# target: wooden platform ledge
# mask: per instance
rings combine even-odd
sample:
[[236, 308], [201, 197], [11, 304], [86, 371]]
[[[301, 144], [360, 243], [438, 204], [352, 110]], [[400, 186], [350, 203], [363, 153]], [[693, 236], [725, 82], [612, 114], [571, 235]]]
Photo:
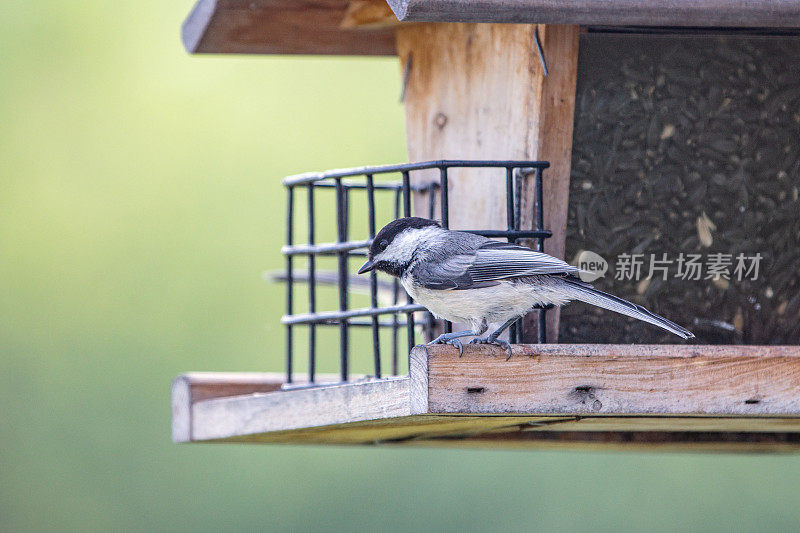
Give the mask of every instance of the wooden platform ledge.
[[571, 447], [754, 451], [800, 451], [800, 346], [514, 345], [514, 355], [506, 362], [506, 353], [497, 347], [467, 346], [461, 358], [452, 346], [416, 347], [411, 355], [410, 376], [287, 390], [282, 387], [282, 375], [191, 373], [178, 377], [172, 385], [173, 439], [177, 442], [239, 442], [450, 445], [492, 447]]

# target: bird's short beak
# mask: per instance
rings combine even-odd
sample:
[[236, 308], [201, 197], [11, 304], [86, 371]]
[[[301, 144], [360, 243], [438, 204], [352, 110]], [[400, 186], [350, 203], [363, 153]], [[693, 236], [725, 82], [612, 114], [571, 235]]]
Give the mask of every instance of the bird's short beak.
[[362, 274], [370, 271], [374, 269], [374, 265], [372, 261], [369, 260], [358, 270], [358, 274]]

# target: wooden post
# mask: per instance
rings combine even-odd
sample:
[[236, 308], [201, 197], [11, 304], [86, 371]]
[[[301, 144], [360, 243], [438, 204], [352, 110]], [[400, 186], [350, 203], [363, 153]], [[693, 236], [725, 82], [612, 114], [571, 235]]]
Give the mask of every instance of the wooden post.
[[[537, 25], [509, 24], [447, 24], [400, 25], [397, 29], [397, 47], [403, 69], [408, 71], [404, 97], [409, 158], [411, 162], [436, 159], [516, 159], [549, 160], [552, 166], [546, 171], [544, 184], [545, 226], [553, 231], [553, 237], [546, 241], [545, 252], [563, 258], [566, 221], [578, 48], [579, 27], [538, 25], [538, 33], [550, 75], [545, 77], [536, 43]], [[464, 169], [453, 172], [454, 179], [450, 180], [450, 226], [454, 229], [505, 229], [505, 193], [501, 169]], [[527, 192], [523, 205], [522, 228], [532, 228], [532, 191]], [[549, 314], [549, 341], [557, 340], [558, 310]], [[532, 323], [525, 328], [527, 341], [533, 341], [535, 330]], [[433, 180], [431, 176], [417, 175], [417, 181]], [[418, 203], [416, 213], [426, 213], [425, 207]]]

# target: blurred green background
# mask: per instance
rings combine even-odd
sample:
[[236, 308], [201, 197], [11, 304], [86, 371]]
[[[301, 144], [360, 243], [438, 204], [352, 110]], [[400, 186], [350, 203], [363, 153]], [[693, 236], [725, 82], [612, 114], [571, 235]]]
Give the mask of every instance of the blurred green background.
[[174, 375], [187, 370], [282, 370], [281, 288], [262, 281], [261, 271], [282, 267], [284, 196], [278, 180], [288, 173], [405, 160], [399, 69], [395, 59], [239, 57], [189, 57], [179, 44], [179, 26], [191, 2], [88, 2], [3, 0], [0, 11], [0, 529], [4, 531], [183, 530], [470, 530], [517, 529], [593, 531], [644, 530], [790, 530], [800, 525], [800, 456], [687, 455], [222, 445], [175, 445], [170, 442], [169, 384]]

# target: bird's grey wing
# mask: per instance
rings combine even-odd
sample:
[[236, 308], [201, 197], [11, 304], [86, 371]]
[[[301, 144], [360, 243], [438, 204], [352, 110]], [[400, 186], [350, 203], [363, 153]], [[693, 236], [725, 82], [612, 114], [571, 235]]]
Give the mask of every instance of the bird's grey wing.
[[461, 290], [496, 285], [500, 280], [517, 277], [545, 274], [567, 274], [578, 272], [577, 268], [549, 255], [520, 246], [492, 241], [471, 252], [454, 255], [440, 261], [426, 261], [414, 268], [414, 275], [418, 283], [426, 288], [444, 290]]
[[547, 274], [572, 274], [578, 272], [578, 268], [547, 254], [535, 251], [526, 247], [494, 241], [483, 246], [476, 250], [474, 260], [468, 269], [468, 274], [475, 283], [527, 276]]
[[469, 273], [469, 269], [477, 256], [473, 253], [466, 253], [451, 256], [441, 261], [425, 261], [414, 267], [412, 274], [417, 282], [424, 287], [429, 289], [448, 290], [475, 288], [479, 286], [489, 286], [497, 283], [483, 283], [477, 286]]

